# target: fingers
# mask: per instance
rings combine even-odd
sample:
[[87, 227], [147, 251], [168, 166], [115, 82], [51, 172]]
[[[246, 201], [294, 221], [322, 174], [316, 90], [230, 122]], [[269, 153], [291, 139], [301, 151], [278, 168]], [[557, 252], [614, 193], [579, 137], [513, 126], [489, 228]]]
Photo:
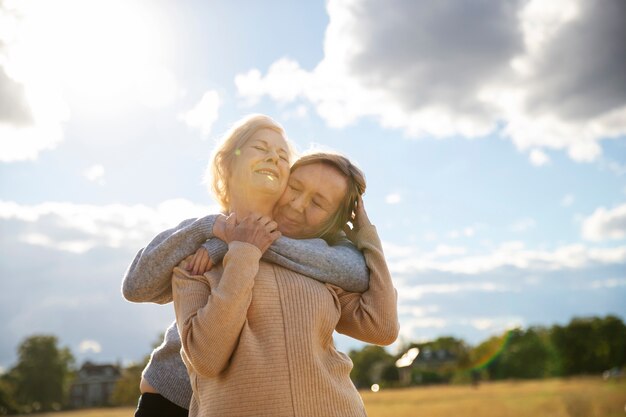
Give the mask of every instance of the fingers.
[[278, 229], [278, 225], [276, 221], [270, 220], [269, 222], [265, 224], [265, 228], [268, 233], [271, 233], [277, 230]]
[[268, 233], [270, 233], [278, 229], [278, 224], [273, 219], [268, 216], [262, 216], [256, 212], [245, 218], [242, 222], [251, 225], [255, 224], [259, 224], [263, 226]]
[[364, 206], [363, 200], [361, 195], [359, 195], [355, 203], [355, 214], [354, 218], [352, 222], [355, 229], [359, 230], [363, 227], [371, 224]]
[[253, 213], [239, 222], [233, 230], [232, 236], [232, 240], [250, 243], [258, 247], [263, 253], [277, 239], [281, 236], [279, 231], [277, 222], [273, 221], [271, 217], [259, 215], [258, 213]]
[[281, 232], [277, 230], [274, 231], [269, 233], [263, 243], [259, 248], [263, 253], [270, 247], [275, 240], [282, 236]]
[[237, 217], [235, 213], [232, 213], [226, 217], [226, 224], [231, 225], [236, 225], [237, 223]]
[[210, 258], [207, 249], [200, 247], [196, 252], [193, 260], [191, 264], [191, 270], [192, 274], [197, 275], [204, 273], [208, 264]]

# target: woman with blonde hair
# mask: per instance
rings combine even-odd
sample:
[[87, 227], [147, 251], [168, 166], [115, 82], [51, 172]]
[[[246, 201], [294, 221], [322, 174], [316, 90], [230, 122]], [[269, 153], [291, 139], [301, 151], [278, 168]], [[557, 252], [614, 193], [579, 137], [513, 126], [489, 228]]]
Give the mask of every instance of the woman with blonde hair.
[[[172, 301], [172, 270], [182, 260], [195, 253], [205, 254], [204, 258], [196, 256], [197, 262], [188, 264], [190, 272], [199, 273], [200, 264], [205, 269], [211, 266], [209, 259], [218, 261], [228, 250], [220, 240], [206, 241], [214, 236], [214, 225], [218, 230], [225, 217], [221, 215], [209, 215], [200, 218], [185, 220], [175, 227], [159, 234], [144, 248], [139, 251], [125, 274], [122, 289], [125, 299], [135, 302], [151, 302], [164, 304]], [[222, 139], [222, 143], [216, 150], [208, 171], [212, 173], [214, 193], [225, 211], [229, 208], [231, 193], [238, 188], [236, 183], [227, 180], [231, 175], [236, 162], [245, 150], [254, 153], [255, 164], [247, 175], [245, 182], [259, 187], [253, 194], [259, 197], [259, 201], [277, 199], [284, 190], [287, 180], [292, 151], [283, 128], [271, 118], [263, 115], [252, 115], [240, 120]], [[364, 291], [368, 285], [368, 271], [361, 253], [345, 239], [335, 239], [332, 247], [320, 239], [296, 240], [280, 236], [264, 254], [264, 259], [294, 270], [322, 282], [328, 282], [351, 291]], [[163, 343], [152, 352], [150, 360], [143, 372], [140, 386], [141, 394], [136, 416], [143, 417], [166, 415], [171, 416], [186, 416], [193, 390], [180, 355], [181, 343], [175, 321], [165, 332]], [[272, 239], [277, 236], [274, 225], [266, 220], [265, 225], [273, 229]]]
[[[222, 263], [201, 275], [190, 273], [185, 262], [174, 269], [173, 284], [174, 304], [183, 350], [182, 357], [188, 370], [193, 390], [190, 416], [366, 416], [363, 403], [349, 376], [353, 364], [346, 355], [336, 350], [332, 337], [335, 330], [369, 343], [385, 345], [394, 342], [398, 334], [397, 299], [378, 236], [365, 211], [361, 195], [365, 189], [365, 179], [361, 172], [345, 157], [320, 153], [305, 157], [292, 167], [285, 192], [275, 202], [275, 206], [247, 204], [257, 201], [256, 193], [264, 193], [261, 187], [244, 183], [247, 174], [254, 165], [242, 149], [243, 158], [237, 160], [233, 175], [228, 181], [241, 187], [230, 199], [232, 213], [228, 221], [215, 228], [216, 236], [228, 243], [228, 251]], [[354, 226], [346, 230], [363, 253], [370, 272], [369, 287], [364, 293], [349, 292], [335, 285], [312, 280], [305, 275], [265, 261], [261, 258], [273, 238], [274, 222], [265, 223], [271, 214], [277, 222], [278, 230], [296, 237], [334, 236], [350, 221]]]

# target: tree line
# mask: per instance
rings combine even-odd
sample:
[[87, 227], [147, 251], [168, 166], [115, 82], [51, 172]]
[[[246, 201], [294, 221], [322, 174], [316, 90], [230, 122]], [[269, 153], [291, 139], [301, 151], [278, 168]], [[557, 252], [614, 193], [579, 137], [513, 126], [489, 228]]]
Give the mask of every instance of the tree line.
[[[374, 384], [389, 387], [444, 383], [473, 383], [509, 379], [535, 379], [584, 375], [598, 375], [611, 369], [621, 372], [626, 364], [626, 326], [620, 318], [610, 315], [604, 317], [588, 317], [574, 318], [566, 326], [554, 325], [550, 327], [534, 326], [526, 329], [516, 328], [490, 338], [475, 346], [470, 346], [462, 340], [452, 337], [441, 337], [435, 340], [422, 343], [408, 343], [399, 355], [392, 355], [381, 347], [369, 345], [360, 350], [351, 351], [350, 356], [354, 364], [352, 379], [358, 388], [369, 388]], [[419, 352], [411, 364], [405, 367], [395, 366], [398, 359], [412, 348]]]
[[[449, 383], [476, 383], [480, 380], [529, 379], [560, 377], [601, 373], [609, 369], [622, 369], [626, 364], [626, 326], [620, 318], [611, 315], [604, 317], [575, 318], [563, 326], [516, 328], [490, 338], [475, 346], [453, 337], [442, 337], [424, 343], [408, 343], [396, 356], [379, 346], [369, 345], [349, 353], [354, 365], [351, 377], [358, 388], [369, 388], [376, 383], [380, 387], [392, 387]], [[69, 389], [77, 371], [74, 357], [68, 347], [59, 347], [58, 339], [51, 335], [34, 335], [24, 340], [17, 349], [18, 357], [17, 364], [0, 376], [0, 415], [59, 410], [68, 407]], [[141, 372], [148, 360], [147, 355], [141, 362], [125, 367], [112, 395], [109, 405], [135, 405], [139, 396], [139, 383]], [[415, 356], [407, 359], [407, 352]]]

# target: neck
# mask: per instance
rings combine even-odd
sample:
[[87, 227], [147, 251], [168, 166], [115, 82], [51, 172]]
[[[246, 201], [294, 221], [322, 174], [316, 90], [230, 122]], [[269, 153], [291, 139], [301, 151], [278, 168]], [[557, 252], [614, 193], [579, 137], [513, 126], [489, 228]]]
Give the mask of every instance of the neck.
[[245, 195], [231, 195], [230, 213], [235, 213], [238, 219], [242, 219], [247, 216], [253, 213], [260, 214], [258, 215], [272, 217], [272, 210], [279, 197], [259, 195], [255, 196]]

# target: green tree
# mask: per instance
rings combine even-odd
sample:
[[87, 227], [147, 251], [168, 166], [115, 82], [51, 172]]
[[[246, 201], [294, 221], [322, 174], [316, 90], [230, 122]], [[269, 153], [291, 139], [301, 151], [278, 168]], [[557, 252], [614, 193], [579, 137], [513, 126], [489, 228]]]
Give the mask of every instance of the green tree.
[[599, 366], [605, 370], [612, 367], [622, 367], [626, 365], [626, 324], [617, 317], [610, 315], [606, 317], [598, 320], [596, 332], [598, 342], [595, 347], [599, 362]]
[[15, 388], [13, 383], [7, 375], [2, 375], [0, 378], [0, 415], [14, 414], [19, 411], [19, 405], [14, 401], [15, 393]]
[[126, 367], [122, 372], [122, 376], [117, 382], [113, 391], [111, 399], [111, 404], [117, 406], [129, 406], [136, 405], [139, 397], [141, 395], [139, 387], [141, 379], [142, 372], [146, 364], [145, 362], [143, 363], [136, 364]]
[[502, 353], [506, 347], [509, 337], [509, 332], [506, 332], [499, 336], [494, 336], [482, 342], [471, 350], [469, 354], [469, 365], [465, 371], [470, 373], [473, 372], [480, 374], [482, 378], [494, 379], [496, 374], [496, 369]]
[[573, 318], [567, 326], [554, 326], [552, 330], [552, 340], [561, 360], [564, 375], [599, 373], [613, 366], [623, 366], [625, 362], [626, 332], [626, 327], [620, 319], [614, 316], [608, 316], [604, 318], [593, 317], [587, 318]]
[[496, 379], [517, 378], [527, 379], [548, 377], [553, 373], [556, 368], [555, 364], [556, 358], [545, 329], [537, 327], [528, 329], [528, 330], [517, 329], [510, 331], [508, 342], [495, 366], [493, 372]]
[[[133, 364], [123, 369], [121, 378], [117, 382], [111, 397], [111, 401], [112, 405], [120, 406], [127, 405], [136, 405], [139, 397], [141, 395], [139, 387], [143, 370], [146, 366], [150, 359], [150, 354], [147, 354], [140, 363]], [[153, 343], [151, 348], [154, 349], [160, 345], [163, 341], [165, 335], [162, 331]]]
[[15, 401], [19, 404], [36, 411], [54, 410], [60, 408], [67, 397], [74, 359], [68, 348], [59, 348], [57, 338], [49, 335], [35, 335], [26, 339], [18, 348], [18, 364], [9, 371], [9, 378], [13, 381]]
[[359, 351], [354, 350], [350, 351], [349, 355], [352, 360], [354, 365], [350, 376], [355, 385], [360, 388], [369, 387], [373, 384], [382, 382], [382, 374], [390, 375], [389, 366], [394, 364], [393, 358], [382, 346], [371, 345], [367, 345]]

